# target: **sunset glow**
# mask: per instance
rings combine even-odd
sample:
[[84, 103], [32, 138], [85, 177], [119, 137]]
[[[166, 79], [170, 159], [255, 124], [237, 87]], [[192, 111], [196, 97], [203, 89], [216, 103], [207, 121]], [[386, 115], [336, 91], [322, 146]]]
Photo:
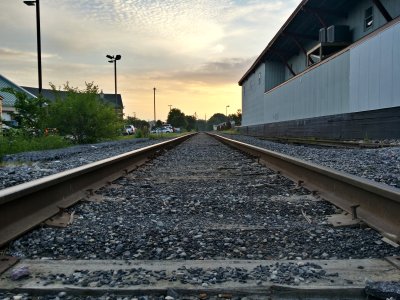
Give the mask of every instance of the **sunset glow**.
[[[228, 113], [232, 113], [241, 108], [241, 90], [237, 82], [258, 56], [301, 0], [280, 1], [276, 0], [204, 0], [198, 1], [178, 0], [41, 0], [42, 53], [43, 67], [43, 88], [49, 88], [49, 81], [59, 87], [68, 81], [73, 86], [83, 87], [85, 82], [93, 81], [106, 93], [114, 93], [113, 65], [108, 63], [105, 54], [121, 54], [122, 58], [118, 63], [118, 92], [122, 94], [125, 116], [133, 116], [134, 112], [138, 118], [153, 120], [153, 87], [157, 88], [156, 97], [157, 119], [165, 120], [169, 109], [168, 105], [181, 109], [186, 115], [195, 115], [201, 119], [208, 118], [215, 113], [225, 113], [226, 105], [230, 106]], [[19, 85], [37, 87], [37, 82], [35, 10], [17, 0], [1, 0], [0, 5], [1, 38], [0, 51], [0, 73]]]

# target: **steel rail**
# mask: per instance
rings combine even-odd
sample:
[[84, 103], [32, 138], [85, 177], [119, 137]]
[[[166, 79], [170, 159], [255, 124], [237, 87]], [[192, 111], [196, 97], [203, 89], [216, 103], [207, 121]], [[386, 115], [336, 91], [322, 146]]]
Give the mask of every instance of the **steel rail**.
[[307, 188], [307, 189], [316, 193], [324, 199], [332, 203], [346, 211], [352, 213], [356, 212], [356, 216], [373, 228], [379, 231], [386, 237], [396, 242], [400, 242], [400, 189], [395, 188], [363, 178], [352, 175], [289, 156], [247, 144], [214, 134], [209, 134], [223, 143], [259, 158], [260, 162]]
[[136, 150], [76, 168], [8, 188], [0, 190], [0, 247], [4, 246], [12, 240], [60, 212], [60, 210], [69, 207], [85, 197], [89, 192], [97, 189], [133, 170], [163, 149], [167, 148], [171, 148], [193, 136], [193, 133], [180, 137]]

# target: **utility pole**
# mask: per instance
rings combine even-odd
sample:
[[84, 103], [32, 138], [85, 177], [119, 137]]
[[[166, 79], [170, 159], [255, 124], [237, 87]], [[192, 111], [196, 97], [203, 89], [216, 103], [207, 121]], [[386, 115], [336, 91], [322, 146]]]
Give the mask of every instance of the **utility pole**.
[[156, 88], [155, 87], [153, 88], [154, 94], [154, 123], [156, 123], [156, 105], [155, 98], [156, 92]]
[[114, 65], [114, 76], [115, 94], [115, 110], [117, 111], [118, 106], [118, 102], [117, 85], [117, 64], [116, 66], [117, 61], [121, 59], [121, 55], [107, 55], [105, 56], [109, 59], [109, 63], [113, 63]]
[[23, 1], [26, 5], [31, 6], [36, 6], [36, 18], [37, 38], [37, 43], [38, 73], [38, 86], [39, 84], [38, 91], [40, 95], [42, 92], [42, 72], [41, 51], [41, 39], [40, 18], [40, 2], [39, 0], [35, 0], [33, 1]]

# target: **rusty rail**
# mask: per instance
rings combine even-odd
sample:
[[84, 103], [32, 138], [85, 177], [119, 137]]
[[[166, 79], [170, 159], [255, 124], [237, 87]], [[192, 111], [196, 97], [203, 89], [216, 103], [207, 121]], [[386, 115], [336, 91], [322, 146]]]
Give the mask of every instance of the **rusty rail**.
[[194, 134], [189, 134], [177, 138], [116, 156], [63, 172], [5, 189], [0, 191], [0, 248], [12, 240], [46, 220], [60, 212], [60, 210], [69, 207], [88, 195], [88, 191], [93, 191], [131, 171], [148, 160], [158, 152], [163, 149], [173, 147], [191, 137]]
[[370, 226], [376, 229], [388, 238], [396, 242], [400, 242], [400, 190], [389, 186], [312, 163], [258, 147], [250, 145], [230, 139], [214, 134], [209, 134], [224, 143], [230, 146], [238, 149], [251, 155], [259, 158], [261, 163], [289, 178], [296, 182], [300, 183], [309, 190], [317, 193], [324, 199], [331, 202], [346, 211], [354, 214], [356, 212], [357, 217], [362, 220]]

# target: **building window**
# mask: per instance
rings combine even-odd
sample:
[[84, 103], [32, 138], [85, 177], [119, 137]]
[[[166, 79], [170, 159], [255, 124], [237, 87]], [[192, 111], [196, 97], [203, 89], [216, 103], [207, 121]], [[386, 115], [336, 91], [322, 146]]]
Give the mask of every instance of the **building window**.
[[259, 72], [258, 77], [258, 83], [260, 86], [261, 82], [261, 72]]
[[373, 27], [374, 18], [373, 13], [373, 8], [372, 6], [365, 10], [364, 28], [365, 32], [366, 31]]

